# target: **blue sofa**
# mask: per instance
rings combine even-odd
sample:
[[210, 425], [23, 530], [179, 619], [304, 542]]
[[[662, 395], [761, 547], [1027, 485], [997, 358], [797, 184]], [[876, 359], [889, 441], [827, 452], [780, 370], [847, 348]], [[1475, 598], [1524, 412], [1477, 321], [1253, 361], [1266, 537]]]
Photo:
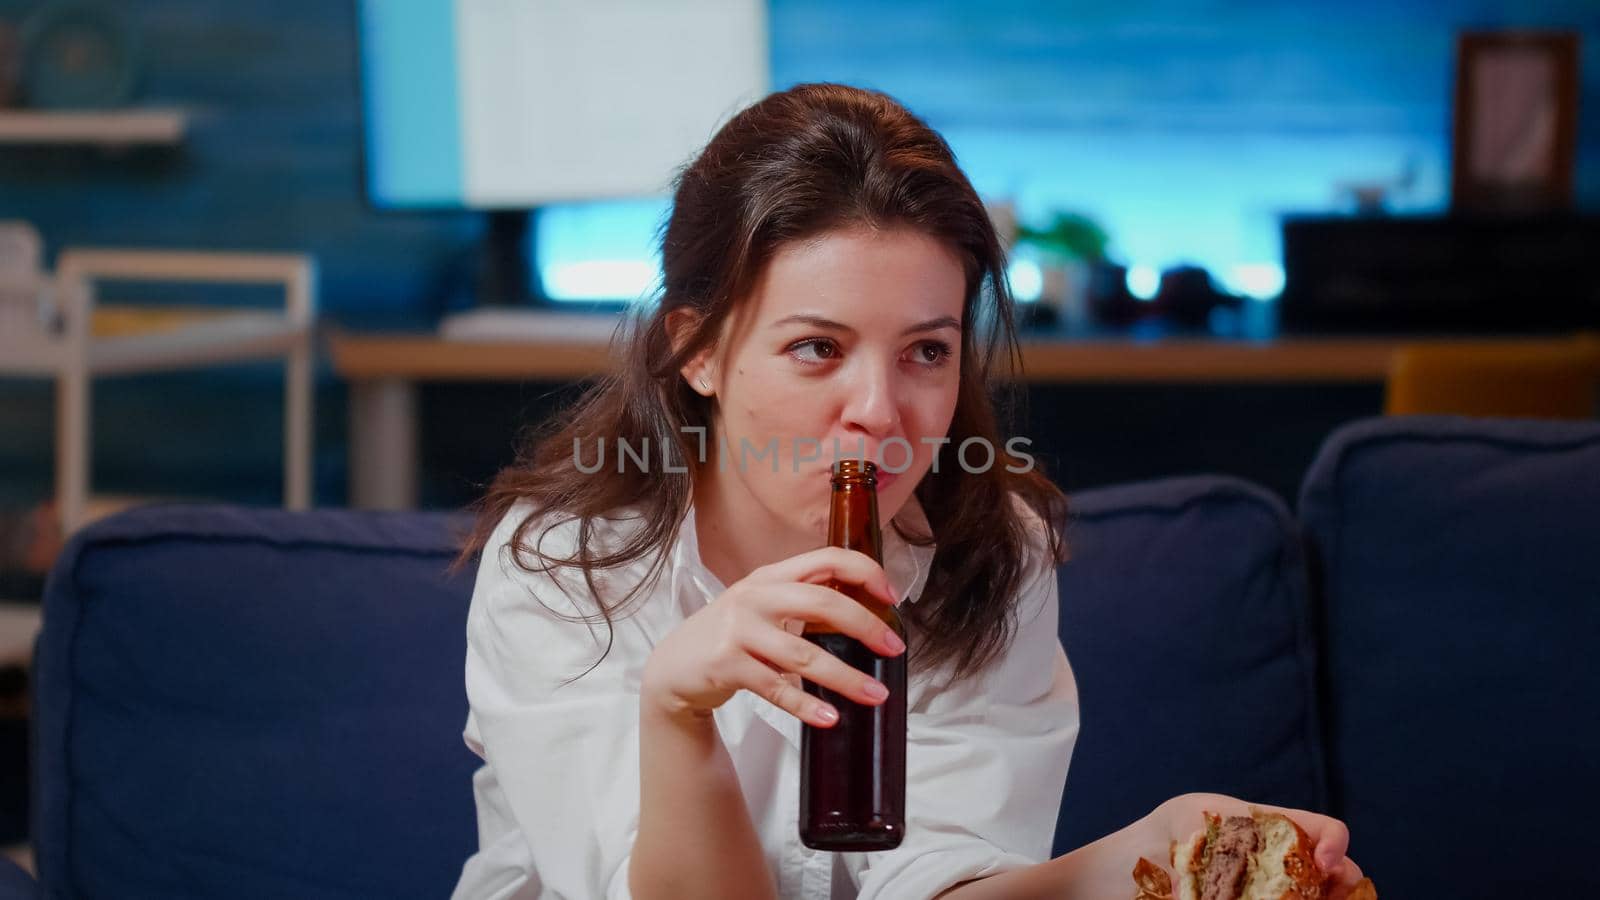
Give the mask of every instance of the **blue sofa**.
[[[1198, 476], [1103, 489], [1075, 495], [1069, 529], [1074, 558], [1061, 567], [1061, 635], [1079, 680], [1084, 727], [1065, 793], [1055, 841], [1060, 853], [1125, 824], [1173, 794], [1201, 789], [1334, 813], [1351, 823], [1354, 854], [1388, 898], [1592, 896], [1600, 886], [1588, 814], [1600, 790], [1600, 665], [1587, 661], [1600, 631], [1600, 425], [1396, 418], [1358, 423], [1333, 434], [1310, 469], [1295, 518], [1277, 497], [1240, 479]], [[40, 892], [47, 897], [434, 898], [446, 896], [476, 840], [470, 782], [477, 761], [462, 745], [464, 626], [472, 572], [445, 572], [465, 522], [461, 516], [174, 506], [132, 510], [77, 535], [50, 578], [36, 663], [35, 838]]]

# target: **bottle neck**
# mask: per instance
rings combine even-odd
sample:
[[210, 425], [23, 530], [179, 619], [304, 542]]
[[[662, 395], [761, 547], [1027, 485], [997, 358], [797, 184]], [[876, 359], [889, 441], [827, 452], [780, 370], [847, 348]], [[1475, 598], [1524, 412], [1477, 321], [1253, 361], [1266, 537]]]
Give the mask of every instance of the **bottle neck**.
[[869, 556], [881, 564], [883, 559], [881, 532], [879, 525], [875, 486], [867, 479], [835, 478], [833, 483], [828, 536], [828, 545], [858, 551]]
[[[883, 564], [882, 540], [876, 498], [876, 487], [871, 481], [835, 477], [831, 499], [828, 545], [858, 551]], [[865, 590], [857, 585], [831, 581], [826, 585], [860, 602], [904, 638], [904, 626], [893, 608], [869, 596]], [[804, 630], [807, 635], [832, 631], [830, 627], [808, 623]]]

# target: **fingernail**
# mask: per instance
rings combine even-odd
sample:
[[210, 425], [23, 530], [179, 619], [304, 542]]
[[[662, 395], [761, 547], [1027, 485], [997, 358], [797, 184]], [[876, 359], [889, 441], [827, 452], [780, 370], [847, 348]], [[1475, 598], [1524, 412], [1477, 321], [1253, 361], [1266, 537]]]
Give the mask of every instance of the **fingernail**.
[[886, 686], [874, 679], [868, 679], [863, 687], [863, 693], [868, 697], [875, 700], [882, 700], [888, 697], [888, 690]]
[[829, 723], [837, 722], [839, 716], [837, 711], [831, 705], [823, 704], [817, 709], [817, 717], [824, 722]]
[[906, 646], [899, 636], [891, 629], [886, 628], [884, 632], [884, 642], [894, 655], [905, 651]]

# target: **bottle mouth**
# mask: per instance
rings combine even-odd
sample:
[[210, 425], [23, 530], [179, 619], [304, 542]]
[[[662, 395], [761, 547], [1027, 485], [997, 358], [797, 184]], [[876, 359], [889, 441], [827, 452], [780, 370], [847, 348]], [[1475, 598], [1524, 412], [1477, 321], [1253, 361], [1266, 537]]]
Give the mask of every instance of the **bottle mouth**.
[[832, 473], [833, 480], [841, 482], [875, 485], [877, 480], [877, 467], [875, 463], [869, 460], [859, 459], [840, 459], [835, 462]]

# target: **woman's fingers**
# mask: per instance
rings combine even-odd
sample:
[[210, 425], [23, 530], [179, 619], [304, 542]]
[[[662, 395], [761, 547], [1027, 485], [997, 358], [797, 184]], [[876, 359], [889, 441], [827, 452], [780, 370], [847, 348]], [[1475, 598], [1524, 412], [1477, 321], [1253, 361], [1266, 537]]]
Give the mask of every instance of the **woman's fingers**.
[[1365, 877], [1360, 867], [1352, 860], [1346, 856], [1336, 869], [1327, 872], [1331, 878], [1328, 894], [1328, 900], [1344, 900], [1350, 893], [1352, 888]]
[[739, 664], [735, 677], [742, 687], [806, 723], [818, 727], [830, 727], [838, 721], [838, 712], [833, 706], [806, 693], [796, 680], [752, 657], [748, 657]]
[[1325, 872], [1333, 872], [1346, 857], [1350, 836], [1347, 826], [1340, 820], [1320, 815], [1301, 812], [1297, 819], [1305, 827], [1309, 824], [1308, 820], [1314, 820], [1320, 833], [1314, 833], [1308, 826], [1307, 831], [1315, 843], [1314, 858], [1318, 865]]
[[826, 626], [858, 640], [880, 655], [893, 656], [903, 653], [905, 646], [898, 634], [876, 615], [860, 603], [838, 592], [820, 585], [791, 583], [751, 586], [752, 602], [763, 617], [772, 621], [797, 620]]
[[827, 728], [838, 721], [838, 710], [805, 692], [801, 679], [813, 681], [855, 703], [878, 704], [888, 697], [884, 686], [819, 646], [792, 634], [789, 628], [806, 623], [853, 638], [881, 657], [899, 655], [907, 648], [898, 633], [861, 602], [823, 585], [827, 581], [861, 585], [877, 598], [891, 604], [895, 599], [881, 565], [862, 553], [826, 547], [760, 568], [728, 589], [711, 604], [691, 617], [653, 651], [651, 670], [677, 702], [698, 710], [714, 709], [739, 690], [748, 690], [810, 725]]
[[756, 570], [747, 578], [761, 583], [782, 582], [801, 582], [817, 584], [831, 580], [841, 581], [862, 586], [878, 598], [891, 605], [897, 604], [898, 599], [881, 566], [870, 557], [857, 551], [833, 547], [826, 547], [793, 556]]
[[824, 687], [864, 705], [876, 705], [888, 698], [887, 688], [869, 675], [851, 666], [816, 644], [786, 632], [771, 628], [763, 630], [750, 641], [750, 650], [774, 668], [800, 675], [806, 680]]

